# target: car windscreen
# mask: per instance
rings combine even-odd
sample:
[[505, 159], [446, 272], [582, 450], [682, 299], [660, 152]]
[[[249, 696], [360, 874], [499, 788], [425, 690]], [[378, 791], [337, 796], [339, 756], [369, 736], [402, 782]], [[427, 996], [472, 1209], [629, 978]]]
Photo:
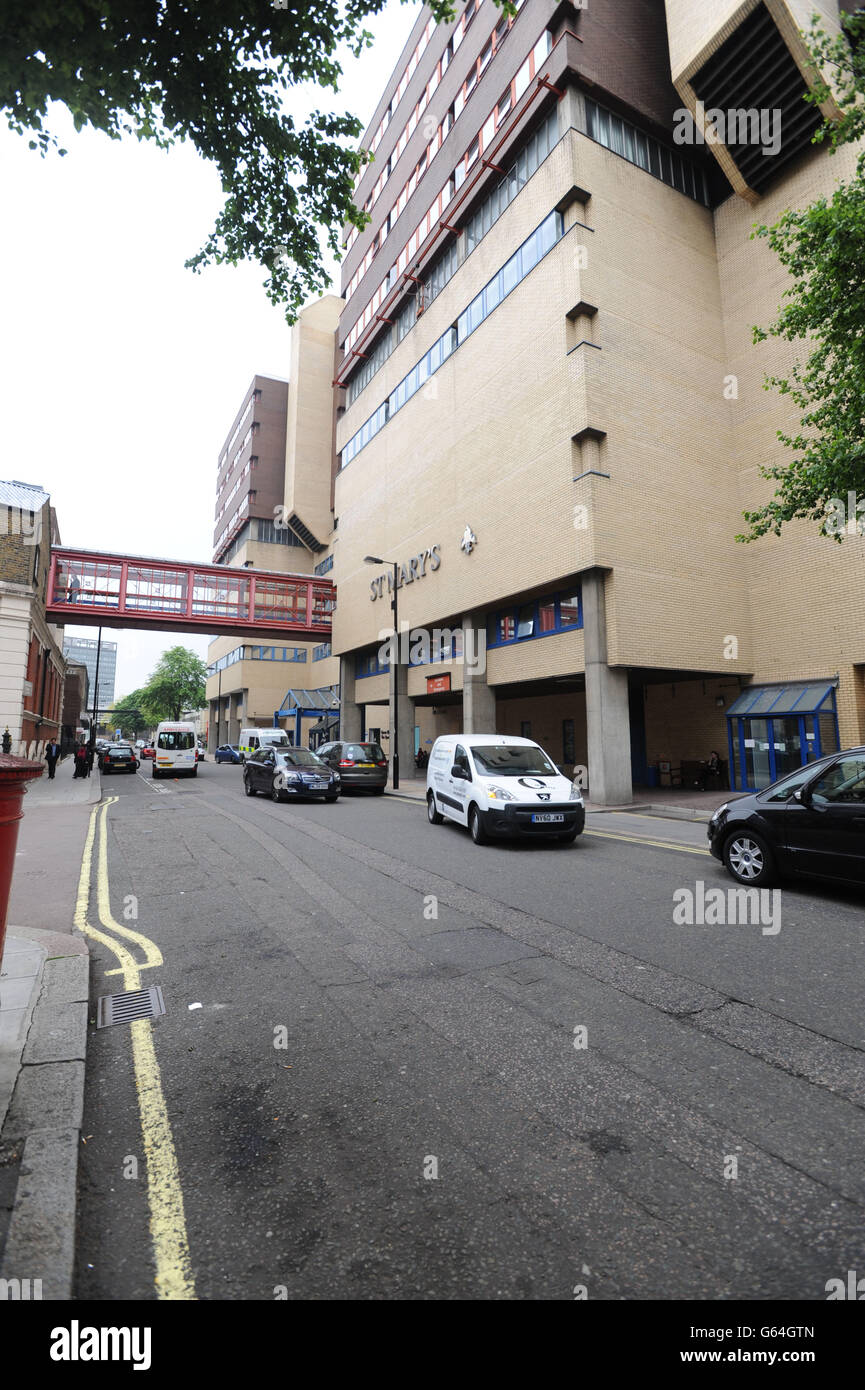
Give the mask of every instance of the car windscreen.
[[383, 751], [377, 743], [364, 743], [362, 744], [347, 744], [344, 748], [344, 758], [358, 762], [369, 762], [384, 761]]
[[174, 751], [191, 750], [195, 745], [195, 734], [190, 731], [163, 731], [159, 733], [157, 746], [161, 749]]
[[287, 752], [279, 751], [279, 758], [286, 766], [304, 768], [324, 769], [325, 765], [317, 756], [308, 750], [300, 749], [293, 749]]
[[482, 775], [501, 776], [516, 776], [531, 775], [554, 776], [559, 775], [558, 770], [539, 747], [502, 745], [504, 746], [472, 746], [470, 750], [477, 769]]

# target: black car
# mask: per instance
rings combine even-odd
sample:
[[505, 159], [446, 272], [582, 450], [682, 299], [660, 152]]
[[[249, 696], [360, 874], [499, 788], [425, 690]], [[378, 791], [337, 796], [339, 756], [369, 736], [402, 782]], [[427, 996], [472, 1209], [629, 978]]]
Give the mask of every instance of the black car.
[[364, 788], [377, 794], [383, 794], [388, 778], [387, 758], [377, 742], [336, 742], [321, 746], [316, 752], [340, 776], [343, 789], [350, 788]]
[[98, 765], [100, 770], [106, 774], [110, 771], [123, 770], [134, 773], [138, 769], [139, 763], [135, 756], [134, 750], [130, 746], [122, 744], [111, 744], [99, 754]]
[[760, 888], [785, 875], [797, 874], [865, 884], [865, 748], [861, 747], [830, 755], [797, 770], [765, 789], [724, 804], [714, 813], [707, 830], [712, 855], [721, 860], [737, 882]]
[[265, 747], [245, 758], [243, 779], [246, 795], [253, 796], [259, 792], [270, 795], [273, 801], [283, 801], [309, 797], [333, 802], [338, 798], [341, 788], [340, 776], [314, 753], [306, 749], [290, 747], [285, 749]]

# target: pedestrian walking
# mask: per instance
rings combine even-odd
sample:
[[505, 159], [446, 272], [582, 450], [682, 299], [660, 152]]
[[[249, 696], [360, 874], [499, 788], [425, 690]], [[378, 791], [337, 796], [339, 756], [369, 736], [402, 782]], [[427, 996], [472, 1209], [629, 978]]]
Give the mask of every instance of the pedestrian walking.
[[83, 741], [77, 747], [74, 758], [74, 778], [82, 777], [86, 777], [89, 771], [88, 762], [88, 752], [87, 747]]
[[46, 745], [45, 750], [45, 760], [48, 766], [48, 774], [49, 780], [54, 780], [57, 761], [59, 760], [61, 753], [60, 746], [54, 739], [50, 739]]

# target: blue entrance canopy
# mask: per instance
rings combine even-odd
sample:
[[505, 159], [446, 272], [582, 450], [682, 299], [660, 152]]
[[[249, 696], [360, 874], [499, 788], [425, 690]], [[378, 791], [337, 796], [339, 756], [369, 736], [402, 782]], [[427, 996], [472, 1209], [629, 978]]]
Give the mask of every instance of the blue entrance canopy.
[[279, 719], [293, 716], [295, 720], [294, 742], [297, 747], [302, 744], [302, 718], [312, 716], [319, 717], [329, 713], [334, 719], [338, 718], [340, 701], [338, 687], [333, 686], [307, 690], [290, 688], [284, 697], [280, 709], [274, 712], [274, 725], [278, 724]]
[[780, 717], [792, 715], [834, 712], [834, 698], [835, 686], [833, 682], [811, 683], [802, 682], [779, 686], [752, 686], [743, 691], [726, 712], [728, 718], [737, 716], [760, 717]]
[[293, 715], [299, 710], [308, 714], [339, 710], [339, 698], [336, 686], [305, 690], [290, 688], [283, 699], [281, 707], [277, 713], [277, 718]]

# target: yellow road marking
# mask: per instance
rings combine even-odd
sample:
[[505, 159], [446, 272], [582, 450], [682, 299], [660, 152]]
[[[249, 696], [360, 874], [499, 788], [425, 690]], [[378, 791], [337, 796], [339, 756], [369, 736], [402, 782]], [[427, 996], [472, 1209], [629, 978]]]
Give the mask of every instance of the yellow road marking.
[[[642, 836], [629, 835], [619, 832], [586, 829], [583, 833], [601, 838], [608, 838], [700, 855], [705, 856], [711, 854], [710, 850], [696, 846], [689, 846], [647, 838]], [[389, 794], [405, 801], [420, 801], [420, 798], [401, 794], [398, 792]]]
[[[147, 1189], [158, 1298], [162, 1300], [196, 1300], [196, 1295], [187, 1237], [183, 1196], [172, 1132], [154, 1047], [151, 1020], [141, 1019], [130, 1024], [133, 1059], [147, 1175]], [[112, 798], [92, 811], [84, 848], [74, 916], [75, 928], [111, 951], [120, 964], [125, 991], [141, 989], [140, 970], [163, 962], [157, 945], [140, 934], [121, 927], [111, 915], [104, 822], [109, 805], [118, 798]], [[145, 952], [147, 963], [140, 967], [123, 944], [89, 924], [90, 883], [97, 818], [102, 816], [97, 874], [97, 903], [101, 924], [136, 942]]]
[[583, 834], [604, 838], [619, 840], [645, 845], [705, 856], [710, 854], [710, 850], [694, 846], [681, 845], [670, 842], [655, 840], [640, 836], [630, 836], [622, 833], [596, 830], [586, 830]]

